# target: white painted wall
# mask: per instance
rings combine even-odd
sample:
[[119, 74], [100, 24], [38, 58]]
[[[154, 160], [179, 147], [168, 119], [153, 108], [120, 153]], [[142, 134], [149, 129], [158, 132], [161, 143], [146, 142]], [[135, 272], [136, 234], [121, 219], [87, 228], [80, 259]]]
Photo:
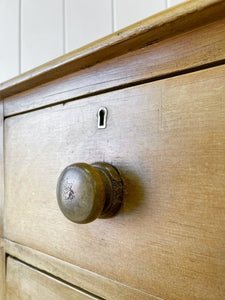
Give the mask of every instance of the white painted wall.
[[176, 4], [184, 1], [182, 0], [0, 0], [0, 83], [7, 80], [64, 54], [111, 33]]

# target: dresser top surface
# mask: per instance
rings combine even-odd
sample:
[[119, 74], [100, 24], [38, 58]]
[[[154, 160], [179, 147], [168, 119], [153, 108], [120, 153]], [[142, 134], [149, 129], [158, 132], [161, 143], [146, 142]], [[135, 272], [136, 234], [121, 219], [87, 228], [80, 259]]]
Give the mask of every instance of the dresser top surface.
[[168, 9], [136, 23], [96, 41], [71, 52], [29, 71], [0, 84], [0, 97], [7, 97], [34, 87], [39, 85], [89, 67], [112, 58], [117, 57], [124, 54], [156, 43], [170, 37], [193, 29], [224, 18], [225, 1], [221, 0], [190, 0]]

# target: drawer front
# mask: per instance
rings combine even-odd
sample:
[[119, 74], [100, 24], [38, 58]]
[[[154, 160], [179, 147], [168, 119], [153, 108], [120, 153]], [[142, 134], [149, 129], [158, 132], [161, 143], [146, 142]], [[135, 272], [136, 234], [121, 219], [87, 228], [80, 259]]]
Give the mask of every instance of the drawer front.
[[43, 273], [12, 258], [8, 257], [7, 262], [7, 277], [6, 281], [7, 285], [7, 300], [27, 300], [25, 299], [38, 300], [42, 299], [51, 300], [60, 300], [64, 299], [70, 300], [74, 299], [83, 300], [98, 299], [88, 295], [66, 284]]
[[[220, 299], [224, 296], [225, 286], [225, 244], [224, 233], [225, 211], [224, 201], [225, 193], [225, 108], [224, 87], [225, 67], [221, 66], [214, 68], [139, 86], [92, 97], [8, 118], [5, 123], [5, 192], [6, 196], [5, 213], [5, 234], [8, 239], [47, 253], [81, 267], [160, 297], [168, 299]], [[76, 224], [66, 219], [59, 209], [56, 200], [56, 185], [59, 174], [68, 165], [79, 162], [92, 163], [96, 161], [103, 161], [111, 163], [120, 171], [125, 187], [124, 203], [119, 213], [111, 219], [98, 219], [91, 223], [84, 225]], [[107, 128], [98, 130], [96, 114], [101, 105], [108, 109]]]

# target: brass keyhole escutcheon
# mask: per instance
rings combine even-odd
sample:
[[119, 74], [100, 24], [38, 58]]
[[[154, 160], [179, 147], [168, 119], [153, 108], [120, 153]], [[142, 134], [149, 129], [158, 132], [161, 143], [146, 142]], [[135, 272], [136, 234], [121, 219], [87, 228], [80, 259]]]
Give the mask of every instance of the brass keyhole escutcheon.
[[57, 188], [57, 198], [58, 204], [63, 214], [70, 220], [76, 223], [83, 224], [91, 222], [98, 218], [109, 218], [117, 213], [121, 206], [123, 195], [123, 182], [117, 169], [108, 163], [98, 162], [91, 165], [84, 163], [76, 163], [65, 168], [58, 179]]

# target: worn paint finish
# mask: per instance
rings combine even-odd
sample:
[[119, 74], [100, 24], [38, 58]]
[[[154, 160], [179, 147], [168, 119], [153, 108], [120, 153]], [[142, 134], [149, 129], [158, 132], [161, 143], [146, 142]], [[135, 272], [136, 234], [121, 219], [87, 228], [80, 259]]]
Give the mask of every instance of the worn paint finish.
[[[225, 220], [224, 202], [225, 190], [224, 184], [225, 164], [224, 156], [225, 146], [224, 128], [225, 124], [224, 95], [225, 66], [221, 66], [201, 71], [88, 98], [13, 117], [6, 119], [6, 192], [5, 225], [7, 238], [79, 266], [147, 293], [166, 299], [214, 299], [223, 297], [225, 268], [224, 260], [225, 248], [223, 224]], [[80, 225], [67, 221], [58, 209], [55, 193], [56, 184], [59, 173], [65, 166], [80, 161], [91, 163], [95, 161], [106, 161], [118, 167], [125, 184], [124, 203], [119, 213], [113, 219], [99, 220], [86, 225]], [[96, 113], [103, 102], [108, 111], [108, 121], [106, 130], [98, 130]], [[12, 183], [16, 189], [11, 189]]]

